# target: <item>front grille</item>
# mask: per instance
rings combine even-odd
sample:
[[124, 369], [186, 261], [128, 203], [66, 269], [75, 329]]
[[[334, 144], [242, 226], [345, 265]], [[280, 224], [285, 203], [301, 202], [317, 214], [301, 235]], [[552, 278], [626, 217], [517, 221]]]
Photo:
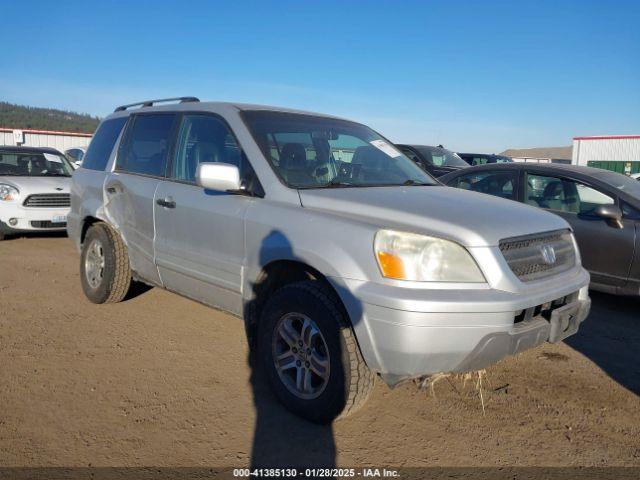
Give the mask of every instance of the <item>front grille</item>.
[[571, 233], [567, 229], [550, 232], [500, 240], [499, 247], [513, 273], [523, 282], [546, 278], [570, 269], [576, 265], [576, 254]]
[[30, 223], [32, 227], [37, 228], [62, 228], [66, 227], [67, 223], [65, 222], [54, 223], [50, 221], [46, 220], [48, 221], [31, 221]]
[[66, 193], [61, 193], [59, 194], [34, 194], [27, 197], [23, 203], [25, 207], [45, 208], [70, 207], [70, 194]]

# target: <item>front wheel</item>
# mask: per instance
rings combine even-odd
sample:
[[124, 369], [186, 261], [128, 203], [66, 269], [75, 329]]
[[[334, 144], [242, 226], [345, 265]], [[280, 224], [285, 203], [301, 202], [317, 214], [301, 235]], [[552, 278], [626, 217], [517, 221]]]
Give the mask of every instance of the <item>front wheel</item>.
[[353, 333], [345, 318], [340, 305], [332, 292], [317, 281], [304, 281], [285, 286], [277, 291], [267, 303], [259, 322], [258, 343], [259, 352], [272, 388], [282, 403], [293, 412], [316, 423], [327, 423], [355, 412], [363, 405], [373, 389], [375, 377], [365, 364]]
[[127, 249], [119, 234], [105, 223], [97, 223], [90, 227], [88, 231], [82, 246], [80, 270], [82, 287], [85, 294], [90, 301], [98, 304], [119, 302], [124, 299], [128, 292], [131, 284], [131, 272]]

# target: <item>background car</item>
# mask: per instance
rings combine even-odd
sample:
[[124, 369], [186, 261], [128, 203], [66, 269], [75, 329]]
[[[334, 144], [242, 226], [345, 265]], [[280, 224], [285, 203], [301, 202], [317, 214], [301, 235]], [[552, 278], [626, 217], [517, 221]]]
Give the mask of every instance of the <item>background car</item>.
[[11, 147], [0, 147], [0, 241], [7, 234], [35, 231], [65, 230], [70, 204], [70, 180], [73, 169], [70, 163], [62, 153], [51, 148]]
[[468, 166], [457, 154], [444, 148], [440, 145], [436, 146], [414, 145], [398, 144], [397, 147], [409, 158], [426, 171], [436, 177], [449, 173]]
[[637, 174], [633, 174], [632, 173], [631, 178], [637, 179], [636, 180], [640, 181], [640, 173], [635, 173]]
[[86, 152], [86, 147], [75, 147], [70, 149], [69, 149], [64, 152], [68, 159], [76, 169], [77, 168], [82, 165], [83, 158]]
[[446, 185], [484, 193], [521, 202], [556, 213], [570, 223], [575, 233], [585, 267], [591, 272], [591, 288], [612, 293], [640, 295], [640, 257], [634, 253], [640, 249], [640, 183], [624, 175], [609, 171], [587, 167], [568, 165], [548, 164], [503, 163], [471, 167], [465, 171], [454, 172], [439, 179]]
[[497, 163], [508, 163], [513, 162], [512, 158], [502, 155], [490, 154], [468, 153], [458, 153], [458, 157], [459, 156], [468, 164], [473, 166], [478, 165], [490, 164]]

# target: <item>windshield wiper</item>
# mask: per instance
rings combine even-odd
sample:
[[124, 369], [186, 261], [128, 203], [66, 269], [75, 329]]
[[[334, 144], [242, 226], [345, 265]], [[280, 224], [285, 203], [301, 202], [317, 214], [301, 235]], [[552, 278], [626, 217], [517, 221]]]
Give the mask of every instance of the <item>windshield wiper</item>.
[[354, 187], [355, 185], [351, 183], [340, 181], [336, 179], [334, 179], [329, 182], [322, 187], [325, 188], [341, 188]]
[[408, 186], [431, 186], [435, 185], [435, 184], [418, 181], [411, 179], [409, 179], [402, 183], [404, 184], [401, 185]]

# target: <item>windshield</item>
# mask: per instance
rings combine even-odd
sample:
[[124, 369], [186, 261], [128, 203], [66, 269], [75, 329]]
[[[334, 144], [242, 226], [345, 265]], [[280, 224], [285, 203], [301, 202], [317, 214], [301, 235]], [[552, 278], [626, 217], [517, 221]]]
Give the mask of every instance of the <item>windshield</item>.
[[455, 153], [443, 148], [437, 147], [418, 146], [415, 147], [418, 151], [426, 160], [426, 161], [435, 166], [467, 167], [468, 165], [464, 160]]
[[73, 170], [69, 163], [61, 154], [33, 152], [18, 153], [18, 152], [0, 152], [0, 176], [63, 176], [67, 177], [71, 176]]
[[628, 176], [619, 173], [602, 170], [593, 176], [613, 187], [627, 193], [640, 200], [640, 182]]
[[405, 185], [438, 185], [437, 181], [422, 170], [391, 144], [368, 127], [347, 121], [316, 116], [268, 111], [244, 111], [242, 116], [265, 156], [284, 183], [293, 188], [326, 188]]

